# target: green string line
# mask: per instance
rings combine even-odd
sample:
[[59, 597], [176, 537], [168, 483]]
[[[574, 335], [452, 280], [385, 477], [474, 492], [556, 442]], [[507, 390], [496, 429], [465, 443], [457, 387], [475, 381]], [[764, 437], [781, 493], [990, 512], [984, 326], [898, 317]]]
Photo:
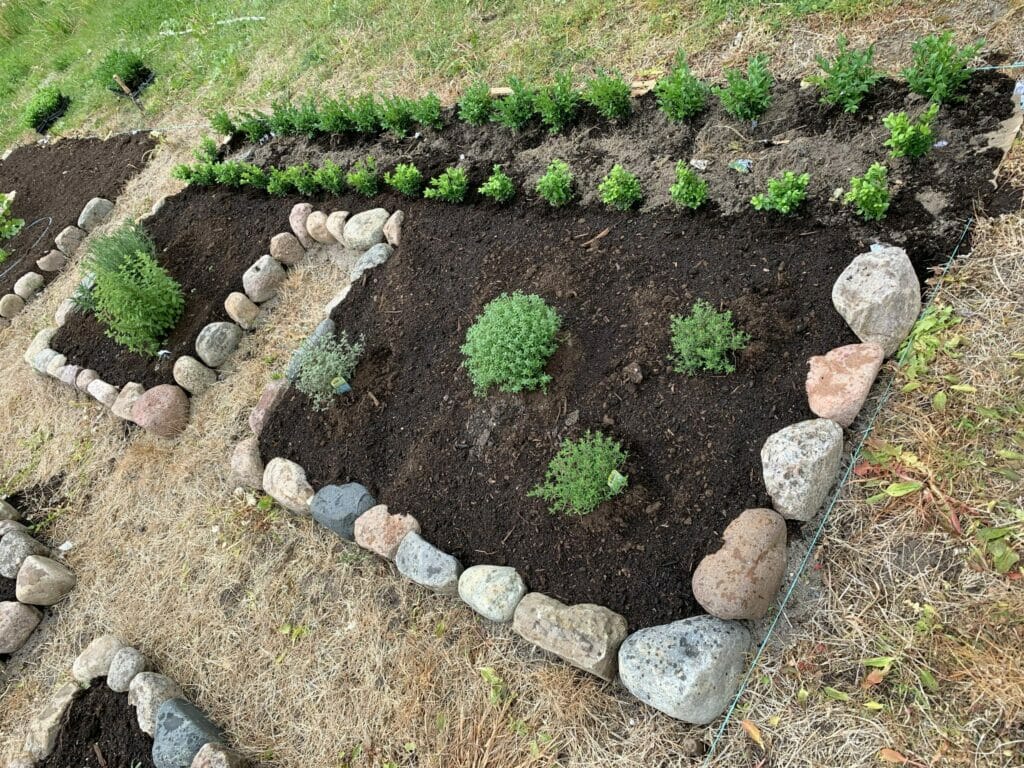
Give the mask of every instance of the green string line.
[[[892, 394], [896, 375], [895, 370], [889, 378], [885, 388], [866, 427], [861, 433], [861, 439], [852, 454], [818, 526], [808, 545], [807, 550], [797, 572], [794, 576], [772, 621], [749, 666], [740, 688], [729, 707], [722, 722], [717, 731], [703, 763], [704, 768], [709, 766], [721, 740], [765, 650], [811, 558], [829, 520], [834, 507], [852, 472], [883, 408]], [[945, 277], [951, 268], [974, 221], [972, 215], [967, 221], [963, 231], [943, 269], [941, 277]], [[930, 290], [919, 320], [931, 306], [941, 285], [941, 278]], [[897, 367], [902, 366], [911, 346], [906, 344], [897, 359]]]

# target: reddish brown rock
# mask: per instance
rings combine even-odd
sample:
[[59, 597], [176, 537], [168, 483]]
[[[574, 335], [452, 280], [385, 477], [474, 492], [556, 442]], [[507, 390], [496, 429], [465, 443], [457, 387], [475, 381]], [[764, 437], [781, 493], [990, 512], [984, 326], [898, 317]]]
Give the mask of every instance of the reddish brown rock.
[[397, 248], [400, 244], [402, 228], [405, 216], [401, 210], [396, 210], [389, 218], [384, 225], [383, 232], [386, 242], [393, 247]]
[[249, 425], [255, 435], [259, 436], [269, 416], [278, 403], [282, 400], [288, 389], [290, 382], [286, 379], [280, 379], [268, 383], [249, 417]]
[[810, 410], [820, 417], [830, 419], [845, 427], [851, 426], [864, 404], [884, 360], [884, 349], [878, 344], [870, 342], [844, 346], [834, 349], [823, 356], [815, 356], [810, 359], [806, 387]]
[[175, 385], [163, 384], [148, 390], [135, 401], [131, 410], [131, 420], [150, 433], [165, 438], [172, 438], [181, 434], [188, 425], [190, 414], [189, 398], [183, 389]]
[[409, 515], [389, 514], [387, 505], [376, 505], [365, 512], [356, 519], [354, 526], [354, 538], [358, 545], [387, 559], [394, 560], [402, 540], [410, 532], [419, 533], [421, 529], [417, 520]]
[[239, 442], [233, 451], [230, 463], [231, 471], [231, 481], [236, 487], [251, 488], [262, 490], [262, 485], [265, 468], [260, 454], [258, 438], [250, 437]]

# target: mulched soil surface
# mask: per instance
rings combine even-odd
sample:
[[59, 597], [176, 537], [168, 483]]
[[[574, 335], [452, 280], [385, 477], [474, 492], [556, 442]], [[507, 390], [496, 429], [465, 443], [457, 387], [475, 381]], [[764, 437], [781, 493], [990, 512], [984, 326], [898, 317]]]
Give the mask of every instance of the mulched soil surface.
[[[18, 278], [29, 271], [36, 271], [35, 262], [54, 248], [54, 237], [67, 226], [76, 224], [82, 209], [91, 198], [100, 197], [115, 200], [127, 181], [143, 168], [155, 143], [145, 132], [132, 135], [120, 135], [107, 140], [95, 138], [62, 140], [46, 145], [33, 144], [17, 147], [6, 160], [0, 161], [0, 192], [17, 191], [11, 211], [12, 216], [23, 219], [27, 225], [13, 238], [0, 244], [11, 256], [0, 268], [0, 295], [10, 292]], [[49, 283], [57, 273], [41, 273]]]
[[16, 580], [4, 577], [0, 577], [0, 602], [9, 602], [16, 601]]
[[127, 694], [110, 691], [104, 679], [99, 679], [73, 701], [65, 717], [65, 722], [57, 736], [54, 749], [50, 756], [37, 764], [41, 768], [153, 768], [154, 764], [151, 756], [153, 740], [138, 727], [135, 709], [129, 703]]

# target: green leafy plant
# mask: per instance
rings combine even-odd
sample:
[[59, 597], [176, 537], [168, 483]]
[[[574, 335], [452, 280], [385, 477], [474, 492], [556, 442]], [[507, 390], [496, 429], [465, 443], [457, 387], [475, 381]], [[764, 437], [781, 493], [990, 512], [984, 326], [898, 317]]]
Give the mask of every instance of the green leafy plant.
[[475, 125], [483, 125], [490, 121], [493, 110], [493, 103], [489, 87], [485, 81], [477, 81], [466, 89], [458, 103], [458, 112], [460, 120]]
[[0, 239], [10, 239], [19, 233], [25, 224], [23, 219], [13, 217], [9, 214], [16, 194], [14, 192], [7, 194], [0, 194]]
[[696, 209], [705, 203], [708, 197], [708, 182], [702, 178], [681, 159], [676, 165], [676, 181], [670, 186], [669, 195], [674, 202], [681, 206]]
[[881, 77], [881, 73], [873, 67], [874, 45], [862, 50], [847, 49], [848, 42], [845, 36], [840, 35], [837, 40], [838, 52], [835, 58], [831, 61], [817, 55], [817, 63], [825, 74], [808, 78], [823, 91], [821, 102], [829, 104], [840, 104], [847, 113], [856, 113], [864, 97]]
[[216, 184], [223, 186], [234, 187], [241, 187], [246, 170], [246, 164], [234, 161], [213, 164], [214, 179]]
[[222, 109], [213, 114], [210, 118], [210, 122], [211, 128], [219, 134], [229, 136], [234, 134], [238, 129], [227, 111]]
[[583, 93], [583, 99], [592, 106], [605, 118], [611, 120], [625, 120], [630, 116], [632, 109], [630, 95], [630, 85], [621, 76], [605, 72], [600, 70], [594, 77], [587, 81]]
[[767, 186], [767, 192], [754, 195], [751, 199], [751, 203], [756, 210], [763, 211], [773, 211], [785, 214], [789, 214], [795, 211], [806, 198], [810, 177], [810, 173], [797, 174], [791, 171], [785, 171], [781, 177], [769, 179]]
[[24, 113], [24, 122], [26, 126], [35, 130], [39, 133], [43, 133], [59, 118], [71, 100], [63, 94], [57, 86], [47, 86], [40, 89], [35, 93], [26, 106]]
[[115, 93], [122, 94], [123, 90], [113, 77], [118, 76], [128, 89], [134, 93], [151, 77], [151, 72], [137, 52], [116, 49], [111, 51], [103, 58], [96, 71], [96, 78], [102, 86]]
[[382, 108], [371, 94], [362, 94], [350, 102], [350, 107], [353, 125], [358, 132], [371, 134], [383, 129], [383, 119]]
[[329, 194], [341, 194], [346, 188], [345, 173], [341, 167], [330, 159], [325, 159], [322, 165], [313, 172], [313, 182], [318, 189]]
[[362, 341], [350, 342], [345, 331], [341, 331], [337, 337], [327, 334], [307, 339], [296, 353], [295, 358], [297, 372], [295, 382], [296, 388], [310, 399], [313, 410], [320, 411], [327, 409], [334, 395], [344, 388], [355, 369], [364, 348]]
[[400, 137], [406, 135], [415, 122], [414, 113], [414, 104], [412, 100], [401, 96], [384, 97], [381, 105], [380, 122], [382, 128]]
[[851, 178], [851, 190], [845, 195], [844, 202], [852, 205], [858, 214], [868, 220], [879, 220], [884, 217], [889, 207], [890, 197], [888, 186], [888, 171], [885, 165], [874, 162], [863, 176]]
[[268, 119], [268, 126], [273, 133], [278, 136], [301, 135], [312, 138], [320, 132], [320, 116], [317, 104], [312, 98], [308, 98], [296, 105], [285, 99], [276, 101], [272, 106], [272, 112]]
[[467, 173], [464, 169], [457, 167], [450, 167], [437, 176], [430, 180], [428, 188], [424, 192], [424, 197], [428, 199], [435, 199], [451, 203], [459, 203], [463, 201], [468, 190], [469, 182]]
[[627, 478], [621, 471], [628, 457], [619, 442], [598, 432], [587, 431], [582, 438], [575, 440], [565, 440], [548, 467], [544, 482], [530, 491], [527, 496], [542, 498], [550, 503], [549, 510], [552, 514], [586, 515], [622, 491], [627, 484]]
[[349, 103], [344, 97], [333, 99], [326, 99], [319, 109], [318, 128], [320, 132], [328, 134], [340, 134], [356, 131], [356, 124], [352, 108]]
[[214, 185], [217, 181], [217, 163], [201, 162], [194, 164], [179, 164], [173, 167], [171, 174], [172, 178], [178, 179], [190, 185], [203, 186]]
[[[307, 196], [315, 194], [318, 188], [314, 170], [308, 162], [283, 169], [277, 178], [277, 182], [285, 192], [275, 192], [270, 189], [270, 182], [268, 182], [268, 192], [275, 194], [283, 194], [294, 191]], [[271, 178], [275, 176], [272, 171]]]
[[254, 113], [246, 113], [242, 115], [237, 125], [237, 130], [245, 136], [246, 140], [252, 143], [258, 143], [270, 133], [269, 117], [261, 113], [256, 112]]
[[890, 156], [894, 158], [906, 157], [915, 158], [921, 157], [932, 148], [934, 141], [934, 133], [931, 126], [938, 112], [939, 105], [933, 102], [917, 120], [911, 121], [905, 112], [891, 113], [883, 119], [883, 124], [890, 132], [890, 137], [884, 142], [884, 146], [890, 148]]
[[762, 55], [756, 55], [749, 60], [745, 76], [740, 70], [730, 69], [725, 72], [727, 84], [724, 88], [717, 87], [713, 90], [719, 98], [723, 107], [730, 115], [742, 120], [754, 120], [761, 116], [772, 103], [771, 90], [774, 84], [774, 80], [767, 67], [767, 58]]
[[628, 210], [638, 203], [643, 199], [643, 192], [639, 179], [633, 174], [627, 171], [620, 164], [615, 164], [609, 173], [599, 185], [599, 189], [602, 201], [611, 207], [621, 210]]
[[707, 301], [697, 299], [688, 315], [671, 317], [671, 338], [673, 367], [676, 372], [692, 375], [702, 371], [721, 373], [731, 373], [735, 371], [735, 366], [731, 359], [731, 354], [743, 349], [749, 341], [749, 335], [734, 328], [730, 311], [717, 312]]
[[536, 184], [536, 192], [551, 205], [557, 207], [567, 204], [572, 198], [573, 176], [567, 163], [561, 160], [555, 159], [550, 162], [545, 171]]
[[545, 303], [539, 295], [517, 293], [501, 295], [487, 304], [468, 331], [460, 352], [466, 357], [463, 363], [473, 384], [475, 394], [482, 397], [493, 385], [504, 392], [517, 392], [547, 387], [551, 377], [543, 371], [547, 361], [556, 348], [556, 336], [560, 328], [561, 321], [556, 311]]
[[441, 113], [441, 100], [437, 95], [431, 92], [417, 100], [414, 101], [412, 107], [412, 115], [416, 124], [422, 127], [428, 127], [436, 129], [440, 129], [443, 124]]
[[345, 178], [346, 184], [354, 190], [367, 197], [371, 197], [378, 193], [379, 180], [376, 161], [371, 155], [356, 162], [348, 172]]
[[911, 66], [902, 72], [912, 91], [938, 103], [963, 101], [963, 89], [970, 77], [968, 65], [986, 43], [983, 39], [961, 49], [957, 48], [950, 30], [939, 34], [931, 34], [912, 43], [913, 60]]
[[654, 91], [660, 109], [672, 120], [684, 120], [698, 114], [706, 108], [710, 88], [692, 74], [683, 52], [677, 53], [675, 66], [670, 73], [656, 82]]
[[215, 163], [219, 162], [219, 152], [218, 147], [215, 141], [209, 137], [205, 136], [200, 141], [199, 145], [193, 152], [193, 156], [198, 162]]
[[518, 78], [512, 77], [507, 80], [511, 93], [493, 102], [493, 121], [515, 130], [521, 130], [534, 114], [536, 93], [535, 89]]
[[384, 174], [384, 179], [387, 184], [401, 193], [409, 197], [418, 197], [423, 187], [423, 175], [415, 164], [407, 163], [400, 163], [390, 172]]
[[492, 171], [492, 173], [484, 184], [478, 188], [478, 192], [483, 196], [489, 198], [498, 203], [504, 203], [510, 201], [515, 195], [515, 187], [511, 178], [503, 172], [500, 165], [494, 165]]
[[571, 76], [567, 73], [561, 73], [556, 78], [554, 83], [538, 92], [534, 99], [534, 108], [539, 115], [543, 124], [547, 127], [550, 133], [558, 133], [568, 127], [577, 113], [580, 97], [573, 85]]

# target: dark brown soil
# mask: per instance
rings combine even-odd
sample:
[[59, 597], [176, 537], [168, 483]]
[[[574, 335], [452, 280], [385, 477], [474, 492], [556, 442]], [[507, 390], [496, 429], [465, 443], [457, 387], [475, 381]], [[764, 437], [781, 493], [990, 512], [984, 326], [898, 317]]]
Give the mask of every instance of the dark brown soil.
[[[10, 215], [23, 219], [26, 225], [17, 236], [0, 244], [11, 255], [0, 268], [0, 294], [9, 293], [17, 279], [29, 271], [36, 271], [35, 262], [54, 248], [54, 239], [66, 226], [76, 224], [83, 207], [92, 197], [116, 198], [127, 181], [142, 169], [155, 143], [145, 132], [132, 135], [122, 135], [106, 140], [94, 138], [61, 140], [48, 145], [34, 144], [18, 147], [0, 165], [0, 192], [17, 191]], [[42, 273], [48, 283], [57, 273]]]
[[152, 768], [152, 739], [139, 728], [134, 708], [128, 702], [128, 694], [111, 692], [104, 679], [99, 679], [73, 701], [65, 717], [65, 722], [57, 737], [54, 749], [50, 756], [37, 764], [41, 768]]
[[16, 601], [16, 580], [4, 577], [0, 577], [0, 602], [9, 602]]

